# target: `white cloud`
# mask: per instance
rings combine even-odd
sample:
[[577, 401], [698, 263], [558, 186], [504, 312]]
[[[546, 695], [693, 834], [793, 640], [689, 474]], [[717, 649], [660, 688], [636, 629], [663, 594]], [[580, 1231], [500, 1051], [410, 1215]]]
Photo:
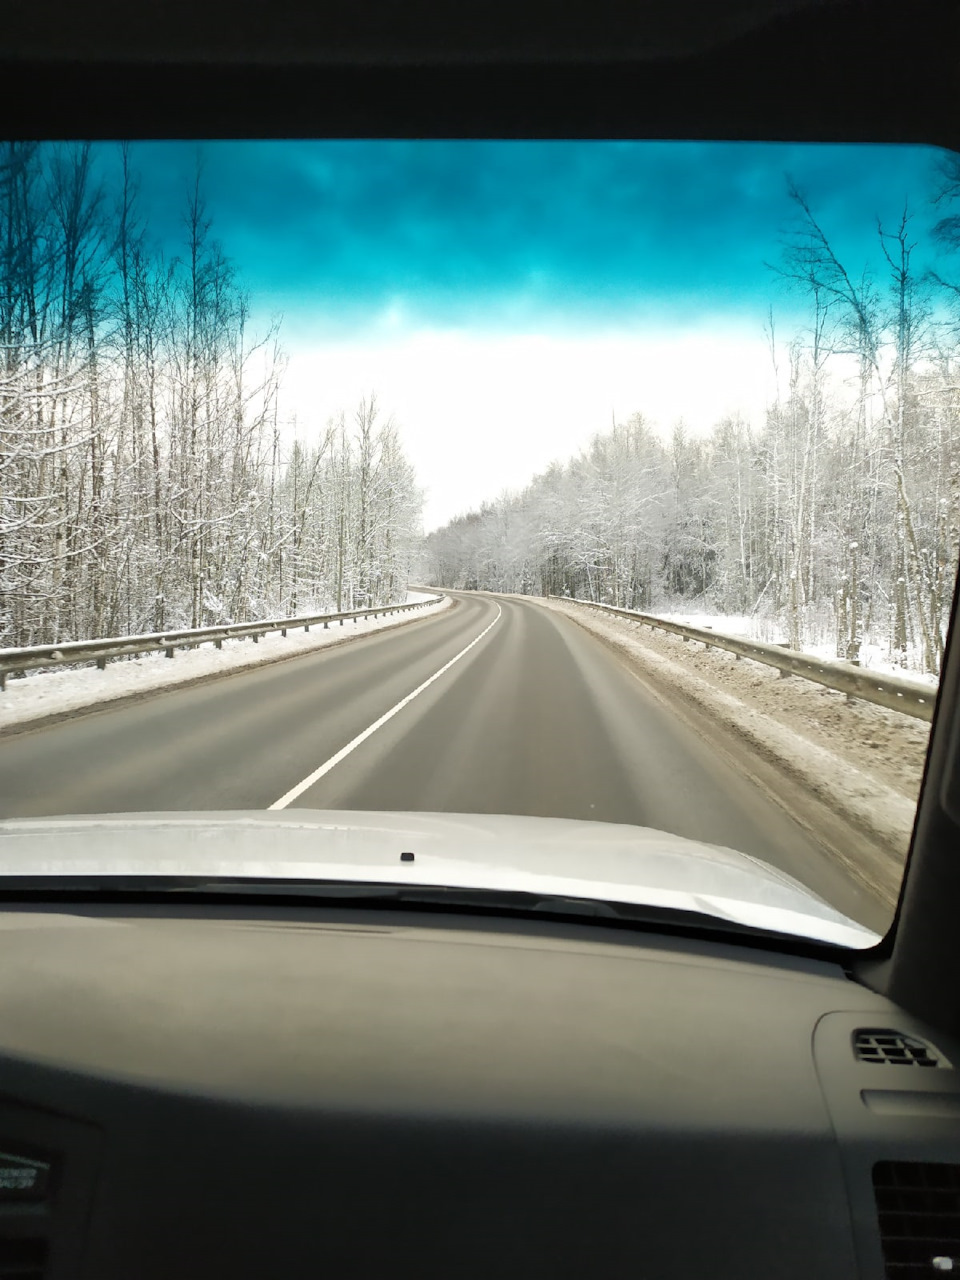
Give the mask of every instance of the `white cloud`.
[[320, 428], [342, 408], [349, 412], [362, 395], [374, 390], [384, 411], [393, 415], [427, 497], [425, 524], [427, 530], [505, 490], [520, 488], [554, 459], [564, 460], [584, 447], [593, 434], [639, 410], [666, 432], [682, 417], [693, 435], [707, 432], [722, 415], [738, 411], [757, 424], [774, 391], [773, 373], [763, 334], [731, 329], [583, 337], [396, 331], [393, 324], [366, 340], [285, 342], [291, 360], [284, 382], [284, 414], [296, 413], [300, 434]]

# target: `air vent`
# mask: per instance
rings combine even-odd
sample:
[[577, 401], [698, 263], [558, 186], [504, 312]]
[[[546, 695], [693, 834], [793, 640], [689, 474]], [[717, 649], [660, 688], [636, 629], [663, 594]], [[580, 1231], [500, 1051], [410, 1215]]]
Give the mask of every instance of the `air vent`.
[[44, 1268], [48, 1246], [45, 1238], [0, 1236], [0, 1280], [43, 1280]]
[[942, 1273], [960, 1270], [960, 1165], [905, 1162], [880, 1162], [873, 1167], [873, 1178], [886, 1274], [888, 1278], [930, 1277]]
[[854, 1034], [854, 1052], [857, 1059], [862, 1062], [889, 1065], [908, 1065], [922, 1067], [937, 1067], [945, 1064], [932, 1047], [921, 1040], [891, 1030], [861, 1029]]
[[4, 1141], [0, 1147], [0, 1280], [42, 1280], [47, 1257], [49, 1228], [48, 1205], [52, 1189], [53, 1165], [49, 1156], [43, 1156], [37, 1151], [25, 1152], [15, 1143]]

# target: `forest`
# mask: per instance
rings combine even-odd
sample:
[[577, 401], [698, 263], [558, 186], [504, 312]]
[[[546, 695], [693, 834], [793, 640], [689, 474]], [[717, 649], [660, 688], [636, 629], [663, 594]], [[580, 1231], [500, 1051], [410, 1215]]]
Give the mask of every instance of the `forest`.
[[142, 206], [132, 148], [120, 143], [105, 167], [102, 149], [85, 144], [12, 143], [0, 147], [0, 647], [13, 647], [391, 603], [404, 598], [411, 556], [421, 532], [422, 498], [393, 422], [382, 415], [373, 394], [325, 425], [296, 428], [283, 411], [283, 357], [277, 324], [262, 334], [251, 333], [250, 305], [237, 269], [216, 237], [204, 197], [202, 163], [181, 202], [182, 243], [175, 254], [161, 250]]
[[205, 197], [202, 162], [180, 198], [180, 243], [173, 248], [152, 233], [131, 146], [16, 142], [0, 146], [0, 644], [9, 647], [389, 603], [404, 597], [412, 563], [433, 584], [591, 599], [643, 610], [689, 609], [753, 616], [795, 648], [828, 640], [839, 657], [857, 662], [866, 643], [880, 645], [896, 664], [936, 675], [941, 665], [960, 536], [960, 160], [946, 160], [930, 205], [873, 228], [879, 267], [844, 261], [802, 190], [789, 185], [790, 233], [770, 248], [770, 278], [803, 306], [803, 321], [783, 333], [771, 306], [765, 336], [779, 391], [760, 422], [729, 415], [704, 433], [634, 415], [596, 436], [582, 452], [422, 539], [422, 496], [396, 427], [372, 393], [327, 422], [296, 422], [285, 407], [279, 322], [255, 333], [240, 271], [218, 239]]
[[[436, 585], [567, 596], [644, 611], [692, 608], [765, 620], [791, 648], [827, 641], [841, 659], [858, 662], [867, 639], [881, 646], [895, 664], [933, 674], [939, 672], [957, 569], [960, 520], [960, 368], [960, 159], [945, 161], [923, 231], [909, 206], [895, 225], [875, 227], [882, 271], [842, 261], [803, 191], [787, 186], [794, 220], [769, 270], [803, 300], [805, 323], [784, 337], [771, 310], [765, 334], [780, 391], [759, 424], [734, 414], [696, 437], [678, 422], [666, 436], [640, 412], [597, 435], [579, 456], [553, 464], [519, 493], [507, 493], [428, 535], [424, 573]], [[923, 256], [939, 267], [917, 266]]]

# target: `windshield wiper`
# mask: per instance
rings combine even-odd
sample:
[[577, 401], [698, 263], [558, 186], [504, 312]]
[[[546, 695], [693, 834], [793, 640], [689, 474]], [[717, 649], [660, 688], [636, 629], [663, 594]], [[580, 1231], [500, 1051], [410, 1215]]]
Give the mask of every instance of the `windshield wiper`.
[[[247, 877], [173, 876], [0, 876], [0, 902], [60, 899], [99, 897], [112, 900], [155, 896], [253, 897], [342, 902], [429, 905], [449, 907], [494, 908], [505, 911], [549, 911], [561, 914], [620, 919], [633, 906], [594, 899], [530, 892], [437, 885], [406, 885], [389, 882], [269, 879]], [[675, 914], [709, 918], [706, 913], [680, 912]]]
[[312, 902], [367, 909], [407, 909], [546, 919], [601, 921], [606, 925], [654, 927], [661, 931], [684, 933], [707, 931], [735, 936], [739, 941], [810, 942], [789, 933], [749, 926], [712, 912], [529, 891], [360, 881], [330, 881], [197, 876], [86, 876], [28, 877], [0, 877], [0, 908], [7, 903], [59, 903], [78, 906], [85, 902], [128, 904], [175, 901], [201, 903], [217, 899], [225, 901], [284, 901], [287, 906]]

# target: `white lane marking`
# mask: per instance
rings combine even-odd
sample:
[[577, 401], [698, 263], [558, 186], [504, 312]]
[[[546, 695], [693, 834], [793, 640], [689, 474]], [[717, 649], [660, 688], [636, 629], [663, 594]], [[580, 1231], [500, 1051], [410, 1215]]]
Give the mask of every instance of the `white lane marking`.
[[496, 617], [479, 635], [442, 667], [319, 767], [268, 807], [268, 811], [284, 809], [338, 764], [374, 733], [462, 658], [487, 635], [500, 619], [503, 611], [498, 603]]

